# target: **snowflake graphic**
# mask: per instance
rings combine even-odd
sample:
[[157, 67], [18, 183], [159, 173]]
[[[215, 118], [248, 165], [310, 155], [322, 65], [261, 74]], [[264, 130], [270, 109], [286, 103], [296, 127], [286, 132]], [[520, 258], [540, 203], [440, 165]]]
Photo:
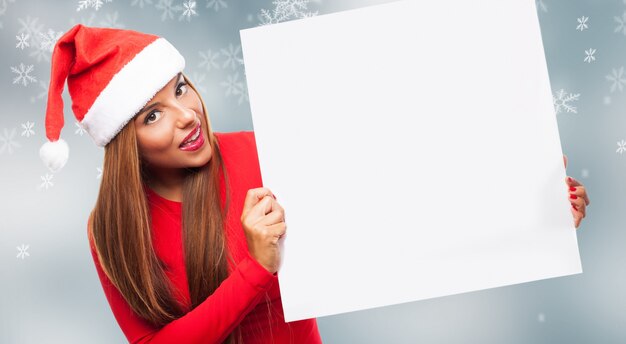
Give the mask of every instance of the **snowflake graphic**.
[[162, 10], [162, 18], [161, 16], [162, 21], [165, 21], [168, 17], [173, 20], [174, 16], [174, 13], [182, 11], [182, 7], [178, 5], [174, 5], [172, 4], [173, 0], [159, 0], [159, 3], [155, 6], [157, 10]]
[[29, 56], [36, 58], [37, 62], [41, 62], [43, 60], [50, 62], [50, 55], [51, 55], [49, 50], [41, 45], [42, 44], [37, 44], [34, 51], [29, 54]]
[[42, 182], [39, 187], [41, 190], [41, 188], [45, 188], [46, 190], [54, 185], [52, 182], [53, 175], [46, 173], [46, 175], [44, 176], [40, 176]]
[[183, 12], [179, 18], [179, 21], [185, 18], [189, 21], [190, 21], [192, 16], [198, 16], [198, 15], [195, 10], [196, 6], [196, 2], [191, 0], [189, 0], [184, 2], [183, 7], [184, 7]]
[[20, 23], [20, 28], [18, 32], [18, 34], [24, 33], [30, 35], [28, 36], [34, 37], [43, 30], [43, 24], [39, 24], [38, 22], [39, 18], [32, 18], [28, 15], [26, 19], [18, 19], [19, 25]]
[[577, 108], [571, 105], [570, 102], [577, 101], [580, 95], [581, 94], [576, 94], [566, 93], [564, 89], [562, 89], [557, 92], [557, 96], [553, 96], [553, 102], [555, 107], [556, 115], [564, 110], [569, 113], [570, 112], [577, 113]]
[[121, 29], [125, 28], [125, 25], [121, 23], [118, 23], [118, 19], [119, 15], [118, 11], [115, 11], [113, 14], [107, 13], [104, 20], [100, 21], [100, 25], [104, 27], [118, 28]]
[[75, 134], [79, 134], [81, 136], [86, 133], [86, 131], [79, 122], [75, 122], [75, 124], [77, 128], [75, 131]]
[[30, 82], [35, 82], [36, 78], [28, 74], [33, 71], [34, 67], [33, 65], [29, 65], [27, 68], [23, 63], [20, 63], [19, 68], [17, 67], [11, 67], [12, 72], [18, 75], [13, 80], [13, 84], [19, 83], [21, 80], [21, 82], [23, 86], [27, 86]]
[[96, 177], [96, 179], [101, 179], [102, 175], [102, 168], [98, 167], [97, 166], [97, 171], [98, 173]]
[[19, 36], [15, 36], [18, 41], [17, 45], [16, 43], [16, 48], [19, 48], [23, 50], [25, 47], [29, 47], [30, 45], [28, 42], [29, 37], [30, 39], [30, 35], [23, 33], [22, 32]]
[[220, 83], [225, 89], [225, 96], [239, 96], [238, 101], [239, 106], [245, 101], [249, 101], [247, 86], [245, 82], [239, 80], [239, 74], [240, 73], [236, 72], [228, 76], [226, 81]]
[[210, 71], [214, 68], [219, 69], [219, 65], [216, 61], [219, 55], [219, 52], [213, 53], [210, 49], [205, 52], [207, 53], [199, 52], [199, 53], [202, 59], [202, 60], [198, 66], [199, 67], [201, 68], [204, 67], [208, 73]]
[[109, 3], [113, 1], [111, 0], [79, 0], [78, 3], [77, 11], [80, 11], [84, 9], [91, 8], [89, 7], [96, 9], [94, 10], [99, 10], [103, 5], [105, 3]]
[[53, 30], [49, 29], [47, 33], [47, 34], [38, 33], [38, 35], [40, 39], [40, 45], [42, 50], [46, 50], [50, 52], [52, 52], [56, 43], [58, 40], [63, 34], [63, 32], [56, 32]]
[[626, 80], [624, 77], [624, 68], [625, 67], [621, 66], [618, 71], [616, 68], [612, 69], [612, 74], [606, 76], [606, 80], [612, 82], [611, 88], [610, 89], [611, 93], [615, 91], [617, 88], [621, 92], [622, 92], [625, 84], [626, 84]]
[[594, 55], [596, 51], [596, 49], [590, 48], [589, 50], [585, 50], [586, 58], [585, 56], [584, 61], [590, 63], [596, 59]]
[[194, 72], [192, 76], [193, 83], [196, 88], [202, 93], [207, 93], [207, 91], [205, 87], [204, 88], [204, 83], [206, 76], [204, 73], [200, 73]]
[[589, 173], [588, 169], [582, 169], [581, 172], [581, 177], [583, 178], [587, 178], [589, 177]]
[[20, 258], [24, 259], [26, 256], [30, 256], [30, 255], [27, 251], [29, 247], [29, 245], [21, 244], [23, 245], [19, 246], [16, 247], [19, 253], [17, 254], [16, 258]]
[[614, 17], [615, 23], [616, 21], [618, 25], [616, 27], [614, 31], [616, 33], [622, 32], [622, 34], [626, 35], [626, 12], [625, 10], [621, 17], [617, 16]]
[[539, 313], [538, 316], [538, 321], [542, 323], [544, 323], [546, 320], [545, 314], [541, 313]]
[[622, 140], [617, 142], [618, 147], [616, 151], [616, 153], [622, 154], [625, 150], [626, 152], [626, 141], [624, 140]]
[[589, 18], [590, 17], [581, 16], [583, 17], [577, 18], [578, 24], [576, 29], [582, 31], [588, 28], [588, 26], [587, 22]]
[[261, 12], [259, 16], [260, 25], [268, 25], [295, 19], [298, 19], [316, 16], [319, 12], [308, 12], [308, 6], [309, 0], [276, 0], [271, 3], [275, 5], [274, 10], [261, 9]]
[[18, 148], [22, 146], [17, 142], [13, 140], [16, 134], [16, 132], [15, 128], [13, 128], [10, 133], [5, 127], [3, 130], [3, 135], [0, 135], [0, 154], [3, 154], [6, 150], [9, 154], [13, 154], [14, 148]]
[[28, 121], [26, 123], [22, 124], [21, 125], [24, 130], [21, 134], [21, 136], [26, 136], [27, 138], [35, 134], [33, 130], [34, 125], [35, 124]]
[[238, 45], [235, 49], [232, 44], [233, 43], [230, 43], [228, 49], [221, 49], [221, 53], [226, 57], [225, 61], [221, 67], [225, 68], [230, 65], [233, 70], [235, 69], [237, 65], [236, 63], [243, 64], [243, 59], [238, 57], [238, 56], [241, 52], [241, 45]]
[[220, 8], [227, 8], [227, 4], [225, 0], [208, 0], [207, 3], [206, 8], [213, 8], [215, 12], [219, 11]]
[[243, 88], [243, 83], [237, 79], [239, 79], [239, 75], [236, 71], [234, 74], [228, 75], [227, 80], [228, 81], [222, 82], [221, 81], [221, 85], [225, 87], [226, 90], [225, 95], [227, 96], [240, 94]]
[[152, 5], [152, 0], [133, 0], [131, 4], [131, 6], [132, 6], [138, 5], [138, 7], [143, 8], [144, 6], [144, 4], [148, 4]]
[[31, 96], [31, 100], [30, 98], [31, 103], [33, 103], [37, 100], [41, 100], [46, 98], [44, 97], [47, 97], [49, 83], [41, 80], [38, 80], [37, 82], [41, 90], [39, 94], [36, 95], [38, 96]]

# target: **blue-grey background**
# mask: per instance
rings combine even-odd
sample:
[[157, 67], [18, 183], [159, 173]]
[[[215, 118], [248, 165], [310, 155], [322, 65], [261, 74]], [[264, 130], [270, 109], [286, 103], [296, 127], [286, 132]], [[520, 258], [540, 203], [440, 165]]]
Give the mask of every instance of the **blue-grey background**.
[[[50, 174], [39, 160], [38, 149], [45, 142], [44, 117], [50, 69], [51, 46], [58, 37], [76, 23], [132, 29], [167, 37], [187, 59], [186, 73], [199, 88], [215, 131], [253, 130], [247, 95], [239, 35], [241, 29], [384, 3], [390, 1], [224, 0], [134, 0], [68, 1], [2, 0], [0, 4], [0, 88], [1, 92], [0, 129], [0, 343], [122, 343], [126, 341], [106, 302], [89, 252], [86, 231], [87, 217], [94, 205], [99, 186], [103, 152], [76, 126], [66, 91], [66, 124], [61, 135], [70, 145], [70, 161], [58, 174]], [[319, 318], [318, 324], [325, 343], [626, 343], [626, 215], [623, 204], [626, 174], [626, 117], [625, 110], [626, 94], [626, 0], [536, 0], [563, 149], [569, 158], [568, 174], [586, 185], [592, 203], [578, 233], [583, 274]], [[459, 183], [459, 205], [470, 200], [475, 190], [470, 179]], [[511, 198], [525, 190], [524, 180], [511, 180]], [[463, 154], [463, 141], [452, 155]], [[429, 13], [414, 13], [416, 21]]]

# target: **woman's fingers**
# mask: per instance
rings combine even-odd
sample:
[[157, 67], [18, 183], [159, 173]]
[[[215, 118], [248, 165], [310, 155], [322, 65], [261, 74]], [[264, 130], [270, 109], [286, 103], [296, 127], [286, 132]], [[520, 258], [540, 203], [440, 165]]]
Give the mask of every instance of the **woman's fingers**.
[[586, 205], [590, 205], [590, 201], [586, 191], [586, 188], [579, 182], [575, 179], [571, 177], [567, 176], [569, 177], [566, 177], [566, 184], [568, 185], [570, 194], [571, 193], [573, 193], [577, 196], [584, 199]]
[[586, 206], [583, 199], [579, 198], [573, 199], [570, 197], [570, 202], [575, 210], [581, 213], [583, 218], [586, 216]]
[[583, 217], [581, 213], [574, 209], [574, 207], [572, 207], [571, 210], [574, 220], [575, 227], [578, 228], [581, 221]]

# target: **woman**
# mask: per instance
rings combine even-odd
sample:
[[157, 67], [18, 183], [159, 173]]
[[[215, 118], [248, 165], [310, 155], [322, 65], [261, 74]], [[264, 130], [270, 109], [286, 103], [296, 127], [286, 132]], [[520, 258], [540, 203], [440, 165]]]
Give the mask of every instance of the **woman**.
[[51, 169], [59, 170], [67, 160], [67, 146], [60, 137], [63, 120], [62, 90], [66, 77], [76, 118], [98, 145], [106, 147], [100, 192], [88, 224], [88, 235], [92, 254], [105, 294], [118, 323], [130, 343], [322, 343], [315, 318], [285, 323], [276, 274], [280, 257], [278, 241], [285, 232], [284, 212], [269, 189], [262, 186], [253, 132], [212, 133], [205, 107], [196, 90], [182, 73], [185, 61], [175, 48], [162, 38], [128, 30], [90, 28], [78, 24], [57, 41], [54, 51], [46, 123], [48, 142], [41, 148], [41, 156]]
[[[315, 318], [285, 324], [276, 273], [280, 259], [278, 241], [285, 232], [284, 211], [270, 190], [262, 186], [253, 132], [212, 133], [204, 104], [194, 87], [182, 73], [185, 59], [163, 38], [128, 30], [89, 28], [78, 24], [56, 42], [52, 60], [52, 71], [46, 120], [48, 142], [41, 148], [41, 157], [53, 171], [62, 168], [67, 160], [67, 146], [60, 137], [63, 119], [61, 94], [66, 77], [76, 118], [99, 146], [105, 147], [102, 181], [97, 201], [88, 223], [88, 235], [92, 254], [105, 294], [118, 323], [130, 343], [321, 343]], [[577, 227], [584, 214], [587, 197], [583, 186], [573, 181], [568, 183], [579, 199], [571, 200]]]

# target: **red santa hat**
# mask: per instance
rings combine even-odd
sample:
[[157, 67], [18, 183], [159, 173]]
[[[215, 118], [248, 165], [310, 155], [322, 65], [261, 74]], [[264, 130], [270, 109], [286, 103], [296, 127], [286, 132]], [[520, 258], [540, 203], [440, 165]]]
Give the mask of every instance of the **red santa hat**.
[[92, 138], [96, 145], [103, 147], [111, 141], [119, 132], [153, 97], [162, 88], [178, 73], [184, 69], [185, 61], [182, 55], [164, 38], [135, 31], [109, 28], [95, 28], [78, 24], [73, 27], [56, 42], [52, 55], [51, 74], [48, 96], [45, 123], [47, 141], [40, 149], [40, 156], [46, 166], [53, 172], [60, 170], [66, 164], [69, 154], [69, 149], [66, 142], [59, 136], [64, 123], [62, 95], [66, 79], [72, 102], [72, 109], [79, 124]]

